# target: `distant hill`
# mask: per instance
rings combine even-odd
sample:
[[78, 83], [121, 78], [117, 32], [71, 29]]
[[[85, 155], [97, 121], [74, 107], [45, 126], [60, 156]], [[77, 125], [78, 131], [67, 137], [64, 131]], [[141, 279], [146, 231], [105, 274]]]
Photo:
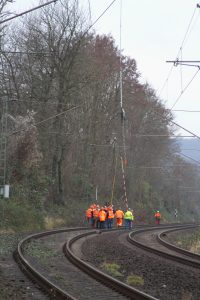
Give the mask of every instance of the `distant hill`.
[[182, 138], [184, 139], [180, 139], [177, 141], [180, 146], [181, 150], [182, 153], [187, 156], [192, 158], [192, 159], [196, 160], [200, 162], [200, 140], [196, 138]]

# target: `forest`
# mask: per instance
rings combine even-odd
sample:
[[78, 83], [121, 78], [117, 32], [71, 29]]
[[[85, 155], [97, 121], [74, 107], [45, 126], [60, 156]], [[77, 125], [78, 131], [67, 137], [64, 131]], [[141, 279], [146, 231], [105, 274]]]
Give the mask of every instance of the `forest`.
[[[174, 114], [165, 107], [165, 99], [160, 99], [148, 82], [142, 83], [140, 79], [141, 75], [134, 58], [126, 56], [117, 46], [113, 37], [109, 35], [98, 35], [90, 23], [87, 12], [83, 10], [78, 0], [62, 0], [9, 22], [1, 23], [9, 16], [8, 3], [10, 9], [12, 1], [0, 0], [0, 117], [1, 121], [0, 144], [0, 185], [10, 185], [10, 199], [0, 198], [0, 229], [23, 230], [35, 230], [67, 225], [71, 226], [84, 224], [85, 209], [96, 200], [101, 204], [112, 202], [115, 208], [120, 206], [125, 209], [124, 186], [122, 168], [124, 166], [128, 206], [133, 209], [138, 222], [151, 222], [156, 209], [162, 212], [163, 222], [175, 222], [174, 209], [178, 210], [178, 221], [185, 222], [198, 220], [200, 213], [199, 198], [199, 166], [181, 156], [180, 145], [175, 137], [178, 128], [173, 124]], [[121, 119], [120, 95], [123, 89], [124, 120]], [[120, 71], [122, 75], [122, 89], [121, 91]]]

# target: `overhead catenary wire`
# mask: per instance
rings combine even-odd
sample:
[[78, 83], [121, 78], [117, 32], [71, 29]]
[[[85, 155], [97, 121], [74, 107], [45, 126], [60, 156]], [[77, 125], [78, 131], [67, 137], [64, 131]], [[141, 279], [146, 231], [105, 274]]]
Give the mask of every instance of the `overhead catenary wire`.
[[[87, 29], [83, 34], [81, 37], [82, 39], [88, 32], [100, 19], [108, 10], [117, 0], [113, 0], [110, 4], [100, 15]], [[62, 112], [54, 115], [48, 118], [34, 124], [36, 126], [48, 121], [52, 119], [60, 116], [68, 112], [69, 111], [76, 109], [80, 107], [80, 104], [79, 106], [73, 107]], [[21, 16], [23, 14], [27, 13], [36, 9], [41, 8], [41, 4], [40, 6], [34, 8], [28, 11], [22, 13], [14, 17]], [[12, 135], [21, 132], [19, 131], [23, 131], [26, 129], [21, 129], [16, 131], [15, 131], [7, 135], [8, 137]], [[59, 0], [54, 0], [44, 4], [46, 5], [54, 2]], [[11, 19], [13, 19], [13, 17], [8, 19], [6, 20], [9, 21]], [[1, 21], [0, 23], [1, 25]], [[5, 23], [5, 20], [4, 21]]]
[[[32, 125], [36, 126], [40, 125], [44, 123], [57, 117], [59, 117], [70, 111], [74, 110], [78, 108], [80, 108], [80, 106], [76, 106], [74, 107], [73, 107], [61, 112], [50, 117], [41, 121], [35, 123]], [[14, 131], [13, 132], [8, 134], [7, 137], [11, 136], [18, 133], [22, 131], [26, 131], [28, 129], [26, 128], [22, 128], [22, 129]]]
[[180, 153], [178, 154], [186, 158], [191, 160], [196, 163], [200, 165], [200, 161], [198, 161], [189, 156], [182, 153]]
[[[181, 83], [181, 92], [180, 94], [175, 101], [171, 108], [172, 109], [178, 102], [182, 96], [183, 94], [190, 85], [198, 73], [200, 69], [200, 65], [196, 65], [188, 64], [184, 63], [184, 61], [180, 63], [180, 61], [178, 59], [179, 53], [181, 54], [181, 62], [182, 60], [182, 55], [183, 45], [185, 42], [188, 35], [189, 30], [189, 28], [191, 33], [191, 28], [190, 30], [191, 24], [193, 19], [197, 8], [199, 8], [200, 6], [197, 4], [195, 8], [194, 12], [192, 16], [185, 35], [183, 41], [176, 59], [173, 63], [174, 66], [180, 65], [180, 69]], [[182, 69], [183, 68], [181, 67], [185, 65], [188, 66], [197, 67], [198, 69], [192, 77], [188, 83], [183, 90], [183, 86]], [[171, 61], [166, 61], [169, 62]], [[185, 62], [187, 62], [186, 60]]]
[[198, 69], [188, 83], [184, 88], [185, 89], [182, 89], [180, 94], [176, 100], [175, 101], [173, 105], [172, 105], [170, 110], [172, 110], [179, 100], [183, 94], [187, 89], [192, 82], [199, 72], [200, 71], [200, 67], [198, 66], [197, 65]]
[[173, 110], [171, 111], [179, 112], [183, 112], [196, 113], [200, 113], [200, 110], [190, 110], [180, 109], [176, 109], [178, 110]]
[[[200, 6], [196, 5], [193, 12], [188, 25], [185, 33], [180, 47], [176, 56], [176, 60], [178, 58], [183, 49], [183, 47], [186, 41], [186, 39], [191, 31], [190, 32], [191, 25], [197, 10], [197, 8], [200, 8], [198, 7]], [[171, 75], [172, 71], [174, 67], [174, 65], [172, 65], [168, 73], [167, 77], [164, 82], [162, 86], [158, 95], [158, 97], [160, 97], [165, 87], [168, 82]]]
[[[79, 39], [77, 43], [77, 45], [80, 41], [89, 31], [102, 17], [110, 8], [117, 0], [113, 0], [99, 16], [84, 32]], [[53, 0], [49, 2], [29, 10], [22, 13], [14, 16], [10, 18], [3, 21], [2, 22], [2, 23], [10, 20], [23, 15], [42, 7], [57, 1], [59, 0]], [[1, 53], [13, 53], [28, 54], [32, 54], [31, 52], [15, 51], [6, 51]], [[34, 55], [37, 53], [33, 52]], [[89, 8], [90, 10], [90, 5]], [[1, 25], [1, 21], [0, 23]]]
[[18, 14], [16, 14], [13, 16], [8, 18], [1, 21], [0, 20], [0, 25], [4, 23], [12, 20], [19, 17], [31, 12], [41, 8], [45, 6], [49, 5], [53, 3], [55, 3], [59, 0], [53, 0], [48, 2], [47, 2], [31, 9], [30, 9]]
[[[174, 164], [170, 165], [156, 166], [141, 166], [135, 165], [134, 167], [134, 165], [126, 167], [129, 169], [137, 169], [135, 168], [142, 169], [160, 169], [173, 168], [180, 167], [184, 167], [188, 168], [188, 164], [175, 165]], [[196, 166], [199, 167], [200, 167], [200, 166]]]
[[[65, 113], [66, 112], [61, 112], [60, 114], [54, 115], [54, 116], [44, 120], [35, 124], [36, 125], [42, 124], [43, 123], [55, 117], [57, 117]], [[121, 99], [121, 108], [123, 103], [122, 102], [122, 96]], [[120, 84], [122, 84], [122, 80], [121, 79]], [[122, 88], [121, 90], [121, 95], [122, 93]], [[115, 2], [114, 0], [113, 3]], [[121, 74], [122, 76], [122, 73]]]
[[[177, 126], [185, 131], [189, 133], [193, 136], [199, 139], [200, 139], [200, 136], [196, 134], [191, 131], [180, 125], [174, 121], [170, 120], [168, 120], [169, 122]], [[167, 118], [167, 116], [164, 116], [160, 114], [156, 109], [155, 112], [155, 113], [162, 118], [166, 120]]]

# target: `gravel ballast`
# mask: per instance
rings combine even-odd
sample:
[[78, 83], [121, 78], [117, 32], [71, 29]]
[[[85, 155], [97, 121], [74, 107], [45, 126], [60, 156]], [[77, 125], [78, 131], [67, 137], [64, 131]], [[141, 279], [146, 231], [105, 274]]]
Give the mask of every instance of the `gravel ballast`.
[[119, 278], [126, 283], [128, 276], [132, 275], [133, 276], [137, 275], [144, 280], [144, 285], [139, 285], [135, 284], [134, 287], [143, 291], [159, 299], [168, 300], [200, 300], [200, 270], [196, 269], [169, 261], [153, 254], [150, 254], [129, 244], [126, 239], [127, 233], [116, 232], [111, 234], [107, 233], [100, 234], [93, 238], [89, 238], [82, 244], [82, 253], [86, 260], [103, 270], [102, 266], [105, 262], [110, 264], [115, 263], [120, 266], [120, 271], [123, 276]]

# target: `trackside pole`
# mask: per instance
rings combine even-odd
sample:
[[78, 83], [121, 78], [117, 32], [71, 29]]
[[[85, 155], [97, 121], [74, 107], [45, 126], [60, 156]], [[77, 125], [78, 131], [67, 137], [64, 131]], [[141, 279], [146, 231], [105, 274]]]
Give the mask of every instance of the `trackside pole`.
[[121, 157], [121, 165], [122, 169], [123, 183], [124, 195], [124, 199], [126, 207], [127, 209], [128, 207], [128, 202], [126, 188], [125, 173], [124, 168], [124, 164], [122, 156]]

